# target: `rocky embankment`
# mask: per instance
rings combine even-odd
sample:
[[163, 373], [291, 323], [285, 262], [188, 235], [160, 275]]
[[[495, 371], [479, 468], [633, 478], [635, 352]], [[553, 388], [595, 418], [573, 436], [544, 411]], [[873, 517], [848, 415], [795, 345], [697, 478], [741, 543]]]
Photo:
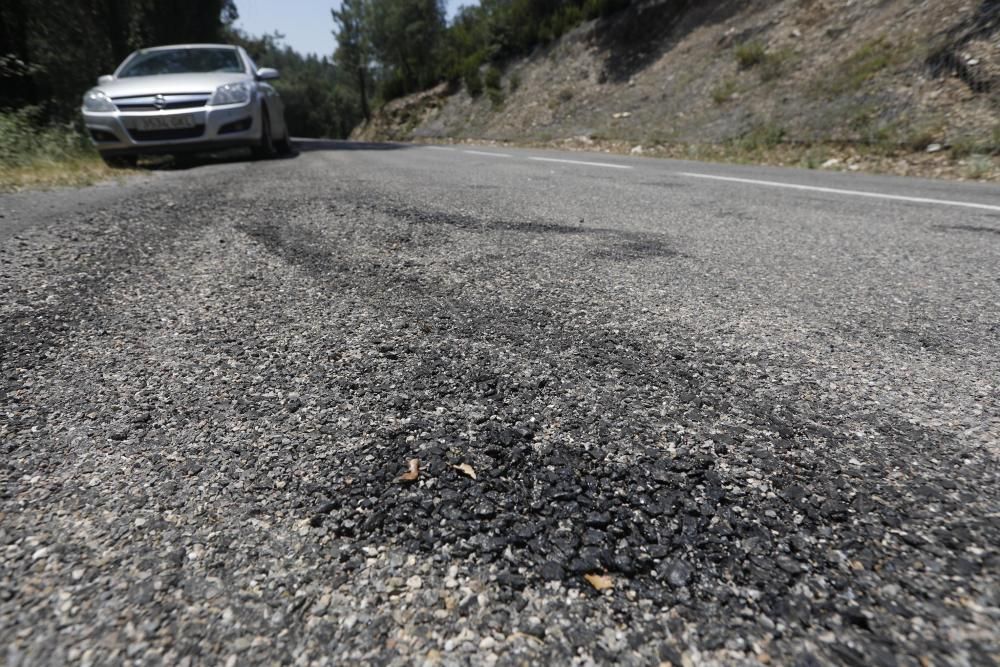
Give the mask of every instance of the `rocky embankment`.
[[357, 128], [353, 137], [370, 140], [491, 141], [714, 160], [764, 162], [816, 168], [863, 170], [970, 179], [1000, 179], [1000, 11], [992, 0], [927, 2], [893, 1], [738, 2], [734, 0], [702, 3], [651, 2], [585, 25], [529, 57], [505, 64], [500, 87], [473, 98], [464, 89], [443, 87], [389, 103], [368, 125]]

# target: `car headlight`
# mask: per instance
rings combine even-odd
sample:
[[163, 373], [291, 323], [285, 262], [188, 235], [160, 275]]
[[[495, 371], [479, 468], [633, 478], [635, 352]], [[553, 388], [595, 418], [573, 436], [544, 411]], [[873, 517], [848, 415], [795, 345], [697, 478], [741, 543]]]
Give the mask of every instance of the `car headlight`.
[[116, 111], [116, 107], [107, 95], [98, 90], [91, 90], [83, 97], [83, 106], [84, 110], [94, 112], [111, 112]]
[[243, 82], [223, 85], [217, 88], [209, 103], [211, 106], [238, 104], [242, 104], [246, 103], [250, 100], [251, 92], [251, 87], [249, 83]]

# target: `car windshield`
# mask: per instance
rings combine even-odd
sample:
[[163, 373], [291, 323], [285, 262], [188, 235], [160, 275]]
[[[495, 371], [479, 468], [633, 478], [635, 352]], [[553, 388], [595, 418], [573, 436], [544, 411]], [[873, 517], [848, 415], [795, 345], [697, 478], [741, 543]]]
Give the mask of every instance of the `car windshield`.
[[187, 48], [181, 49], [152, 51], [138, 54], [129, 61], [118, 76], [122, 78], [170, 74], [219, 72], [240, 73], [244, 71], [242, 63], [235, 49], [219, 48]]

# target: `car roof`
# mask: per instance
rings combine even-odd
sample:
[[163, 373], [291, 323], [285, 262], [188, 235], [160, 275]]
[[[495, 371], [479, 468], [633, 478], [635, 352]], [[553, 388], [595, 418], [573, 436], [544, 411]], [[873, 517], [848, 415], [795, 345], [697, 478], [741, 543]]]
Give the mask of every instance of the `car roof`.
[[146, 52], [164, 50], [189, 49], [218, 48], [238, 50], [239, 46], [228, 44], [196, 43], [190, 44], [182, 44], [164, 45], [140, 49], [139, 52]]

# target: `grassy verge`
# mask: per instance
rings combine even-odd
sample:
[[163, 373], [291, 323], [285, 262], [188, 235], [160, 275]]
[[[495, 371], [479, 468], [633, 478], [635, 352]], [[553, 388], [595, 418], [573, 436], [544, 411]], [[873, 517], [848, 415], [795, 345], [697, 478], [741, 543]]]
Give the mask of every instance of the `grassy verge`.
[[0, 191], [11, 191], [59, 186], [82, 186], [122, 175], [121, 171], [113, 171], [104, 164], [85, 136], [71, 126], [39, 126], [33, 109], [24, 109], [13, 112], [0, 112]]

